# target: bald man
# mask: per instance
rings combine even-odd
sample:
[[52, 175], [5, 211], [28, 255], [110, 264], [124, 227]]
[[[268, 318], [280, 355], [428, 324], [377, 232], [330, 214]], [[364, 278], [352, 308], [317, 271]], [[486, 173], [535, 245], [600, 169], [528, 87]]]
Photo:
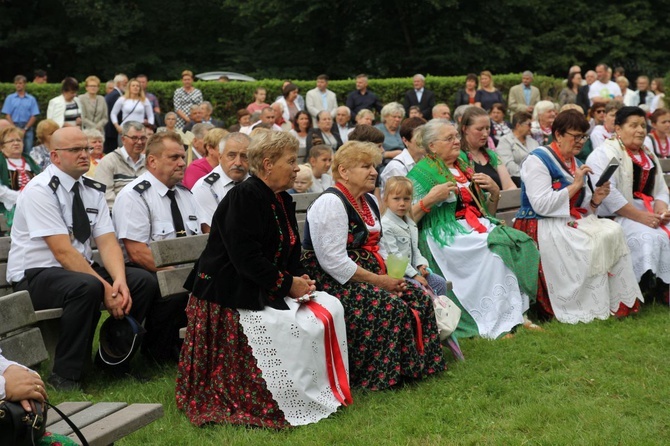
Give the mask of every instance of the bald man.
[[[28, 290], [36, 310], [62, 308], [61, 331], [55, 354], [53, 372], [47, 381], [57, 390], [78, 390], [85, 364], [90, 357], [93, 335], [99, 319], [101, 302], [113, 318], [122, 319], [129, 314], [141, 323], [155, 298], [160, 298], [157, 281], [150, 273], [140, 269], [125, 267], [123, 255], [115, 236], [114, 229], [105, 198], [105, 188], [103, 184], [83, 176], [90, 168], [88, 139], [78, 127], [58, 129], [52, 136], [50, 158], [53, 163], [28, 183], [18, 198], [11, 235], [11, 247], [7, 268], [7, 279], [13, 286], [15, 291]], [[95, 241], [105, 268], [93, 263], [91, 240]], [[127, 359], [109, 370], [122, 374], [128, 369], [131, 354]]]

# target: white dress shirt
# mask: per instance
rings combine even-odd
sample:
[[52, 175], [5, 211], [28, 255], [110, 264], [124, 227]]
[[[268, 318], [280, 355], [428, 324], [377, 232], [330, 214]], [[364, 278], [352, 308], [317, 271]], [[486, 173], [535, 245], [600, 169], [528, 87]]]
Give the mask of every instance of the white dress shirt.
[[191, 191], [193, 195], [196, 205], [196, 213], [201, 224], [205, 224], [211, 227], [212, 218], [219, 204], [230, 190], [235, 186], [234, 181], [227, 176], [219, 164], [213, 169], [211, 173], [201, 178], [196, 182]]

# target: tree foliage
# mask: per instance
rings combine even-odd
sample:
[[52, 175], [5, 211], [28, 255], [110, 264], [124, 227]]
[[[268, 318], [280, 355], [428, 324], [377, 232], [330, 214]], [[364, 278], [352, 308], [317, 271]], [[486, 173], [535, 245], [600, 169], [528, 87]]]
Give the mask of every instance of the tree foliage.
[[35, 68], [47, 69], [53, 82], [72, 74], [80, 80], [91, 73], [108, 80], [115, 72], [145, 73], [154, 79], [175, 79], [186, 67], [194, 71], [231, 70], [263, 78], [310, 78], [325, 72], [333, 78], [349, 78], [363, 71], [375, 77], [408, 76], [415, 72], [445, 76], [487, 69], [497, 73], [530, 70], [549, 75], [564, 76], [569, 66], [576, 63], [590, 68], [600, 61], [625, 68], [631, 77], [637, 74], [664, 75], [670, 67], [667, 46], [670, 31], [665, 22], [670, 12], [670, 2], [662, 0], [615, 2], [603, 0], [549, 2], [545, 0], [508, 0], [502, 3], [485, 0], [428, 0], [416, 3], [399, 0], [341, 0], [336, 2], [321, 0], [116, 0], [5, 0], [0, 2], [0, 80], [8, 81], [17, 73], [31, 74]]

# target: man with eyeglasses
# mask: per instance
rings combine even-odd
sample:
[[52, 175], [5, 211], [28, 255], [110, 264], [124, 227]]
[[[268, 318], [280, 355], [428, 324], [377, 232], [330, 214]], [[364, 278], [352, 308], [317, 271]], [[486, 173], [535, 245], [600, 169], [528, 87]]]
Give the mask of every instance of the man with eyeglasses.
[[147, 139], [144, 126], [140, 123], [136, 121], [128, 121], [122, 125], [122, 140], [123, 146], [102, 158], [96, 169], [94, 178], [105, 185], [107, 189], [105, 195], [110, 211], [114, 204], [117, 195], [124, 187], [146, 171], [144, 150], [146, 145]]
[[193, 195], [196, 203], [196, 209], [203, 233], [209, 233], [213, 215], [219, 204], [225, 196], [234, 186], [247, 179], [249, 168], [247, 150], [251, 140], [247, 135], [240, 133], [232, 133], [223, 138], [219, 145], [219, 165], [214, 168], [210, 174], [199, 179], [192, 188]]
[[[79, 128], [70, 127], [57, 130], [52, 137], [50, 148], [51, 165], [26, 185], [17, 202], [11, 236], [11, 246], [7, 267], [7, 279], [13, 286], [15, 291], [28, 290], [35, 310], [64, 308], [60, 323], [60, 337], [56, 348], [53, 370], [48, 382], [58, 390], [77, 390], [86, 364], [90, 359], [93, 335], [100, 317], [100, 303], [104, 305], [113, 318], [121, 319], [128, 315], [139, 321], [143, 320], [153, 300], [159, 296], [157, 281], [152, 275], [140, 269], [125, 267], [121, 250], [116, 239], [113, 226], [104, 197], [104, 185], [82, 175], [88, 171], [90, 150], [86, 137]], [[92, 261], [91, 239], [95, 239], [104, 267]], [[130, 357], [111, 370], [122, 373], [128, 370]]]
[[[118, 194], [112, 215], [117, 237], [125, 250], [127, 265], [137, 266], [153, 273], [157, 271], [148, 243], [154, 241], [201, 234], [195, 201], [191, 192], [181, 184], [185, 169], [185, 152], [180, 136], [173, 132], [162, 132], [152, 135], [146, 146], [146, 161], [147, 171], [129, 184]], [[180, 347], [178, 330], [186, 324], [185, 311], [187, 296], [176, 296], [169, 299], [162, 299], [153, 306], [146, 323], [147, 333], [145, 337], [142, 352], [160, 362], [177, 361]]]

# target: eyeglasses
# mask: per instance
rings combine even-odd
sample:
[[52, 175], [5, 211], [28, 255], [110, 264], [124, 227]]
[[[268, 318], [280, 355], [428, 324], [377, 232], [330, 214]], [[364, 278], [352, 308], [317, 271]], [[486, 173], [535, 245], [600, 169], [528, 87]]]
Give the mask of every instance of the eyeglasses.
[[595, 110], [594, 113], [605, 113], [605, 110], [603, 109], [598, 109], [600, 110]]
[[145, 142], [149, 139], [145, 136], [141, 136], [141, 137], [136, 136], [132, 136], [124, 135], [123, 136], [129, 139], [134, 143], [137, 143], [138, 141], [143, 142]]
[[456, 141], [456, 140], [460, 141], [461, 139], [460, 135], [453, 135], [446, 138], [441, 139], [437, 139], [434, 141], [440, 141], [445, 142], [450, 144]]
[[86, 152], [90, 153], [94, 150], [93, 149], [92, 147], [76, 147], [72, 148], [58, 148], [54, 150], [59, 151], [65, 151], [77, 155], [85, 151]]
[[7, 145], [15, 143], [21, 143], [24, 141], [21, 139], [16, 138], [18, 139], [12, 139], [4, 141], [3, 140], [3, 145]]
[[574, 138], [576, 142], [584, 142], [588, 140], [589, 139], [589, 135], [584, 134], [580, 135], [576, 135], [572, 133], [566, 131], [565, 133], [573, 137]]

